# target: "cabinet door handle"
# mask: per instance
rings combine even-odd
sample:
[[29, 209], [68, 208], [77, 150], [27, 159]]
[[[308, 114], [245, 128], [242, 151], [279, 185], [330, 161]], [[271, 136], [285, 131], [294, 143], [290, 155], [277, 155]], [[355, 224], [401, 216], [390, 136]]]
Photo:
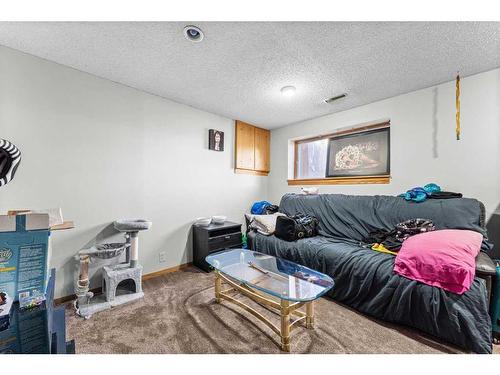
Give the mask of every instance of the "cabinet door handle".
[[225, 236], [225, 239], [230, 239], [231, 237], [232, 236], [229, 235]]

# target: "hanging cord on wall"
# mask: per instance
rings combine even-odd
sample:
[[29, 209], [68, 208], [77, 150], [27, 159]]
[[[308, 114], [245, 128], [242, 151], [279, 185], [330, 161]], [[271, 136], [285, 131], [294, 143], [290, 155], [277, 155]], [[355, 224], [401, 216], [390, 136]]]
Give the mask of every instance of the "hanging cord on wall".
[[456, 82], [456, 140], [460, 140], [461, 127], [460, 126], [460, 77], [458, 72], [457, 71]]

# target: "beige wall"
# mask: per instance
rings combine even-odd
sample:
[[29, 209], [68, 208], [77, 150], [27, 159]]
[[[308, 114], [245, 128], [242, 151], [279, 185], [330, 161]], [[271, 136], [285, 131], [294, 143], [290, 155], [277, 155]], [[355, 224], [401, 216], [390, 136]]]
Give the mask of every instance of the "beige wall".
[[285, 192], [298, 192], [300, 187], [287, 185], [288, 175], [293, 169], [290, 163], [292, 156], [290, 145], [291, 139], [330, 133], [336, 129], [350, 127], [369, 122], [391, 119], [391, 183], [387, 185], [365, 185], [319, 186], [320, 193], [373, 194], [396, 195], [413, 187], [435, 182], [445, 190], [461, 192], [466, 196], [481, 199], [485, 204], [489, 216], [499, 207], [500, 198], [500, 68], [485, 73], [463, 78], [461, 88], [461, 111], [462, 139], [455, 141], [455, 81], [450, 82], [319, 118], [273, 130], [271, 140], [271, 172], [269, 178], [269, 198], [276, 203]]
[[[141, 235], [140, 259], [146, 273], [178, 265], [191, 260], [191, 248], [188, 235], [191, 224], [196, 217], [220, 214], [239, 222], [243, 222], [243, 215], [254, 201], [264, 199], [266, 195], [266, 177], [233, 174], [233, 120], [195, 109], [0, 46], [0, 137], [13, 141], [22, 151], [22, 161], [14, 180], [0, 190], [0, 209], [62, 207], [65, 218], [75, 220], [76, 228], [69, 231], [52, 233], [53, 249], [51, 265], [58, 270], [56, 296], [73, 294], [73, 281], [76, 270], [75, 254], [104, 227], [117, 218], [142, 217], [153, 221], [153, 229]], [[225, 131], [225, 152], [215, 152], [206, 148], [209, 128]], [[159, 263], [159, 251], [167, 254], [167, 262]]]

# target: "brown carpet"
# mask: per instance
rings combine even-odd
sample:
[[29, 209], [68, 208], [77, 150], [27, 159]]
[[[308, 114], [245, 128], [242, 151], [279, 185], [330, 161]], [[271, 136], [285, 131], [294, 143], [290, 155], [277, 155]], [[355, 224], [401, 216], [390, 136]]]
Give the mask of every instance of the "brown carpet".
[[[280, 353], [278, 336], [265, 325], [246, 312], [227, 302], [214, 303], [213, 274], [206, 274], [193, 267], [148, 280], [144, 283], [145, 299], [97, 314], [88, 320], [77, 317], [68, 303], [67, 314], [67, 339], [75, 339], [77, 353]], [[327, 298], [322, 298], [315, 304], [315, 330], [309, 330], [301, 325], [292, 331], [292, 353], [461, 353], [459, 349], [432, 339], [413, 330], [374, 320]], [[266, 315], [274, 315], [263, 308], [258, 309]], [[276, 317], [277, 325], [280, 318]]]

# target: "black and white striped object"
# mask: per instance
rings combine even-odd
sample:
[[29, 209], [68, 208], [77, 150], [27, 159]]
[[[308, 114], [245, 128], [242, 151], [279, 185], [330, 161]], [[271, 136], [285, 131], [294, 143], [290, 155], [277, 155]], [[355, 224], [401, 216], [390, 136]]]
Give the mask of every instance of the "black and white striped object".
[[15, 145], [8, 141], [0, 138], [0, 187], [4, 186], [13, 179], [16, 171], [20, 163], [21, 159], [21, 152]]

